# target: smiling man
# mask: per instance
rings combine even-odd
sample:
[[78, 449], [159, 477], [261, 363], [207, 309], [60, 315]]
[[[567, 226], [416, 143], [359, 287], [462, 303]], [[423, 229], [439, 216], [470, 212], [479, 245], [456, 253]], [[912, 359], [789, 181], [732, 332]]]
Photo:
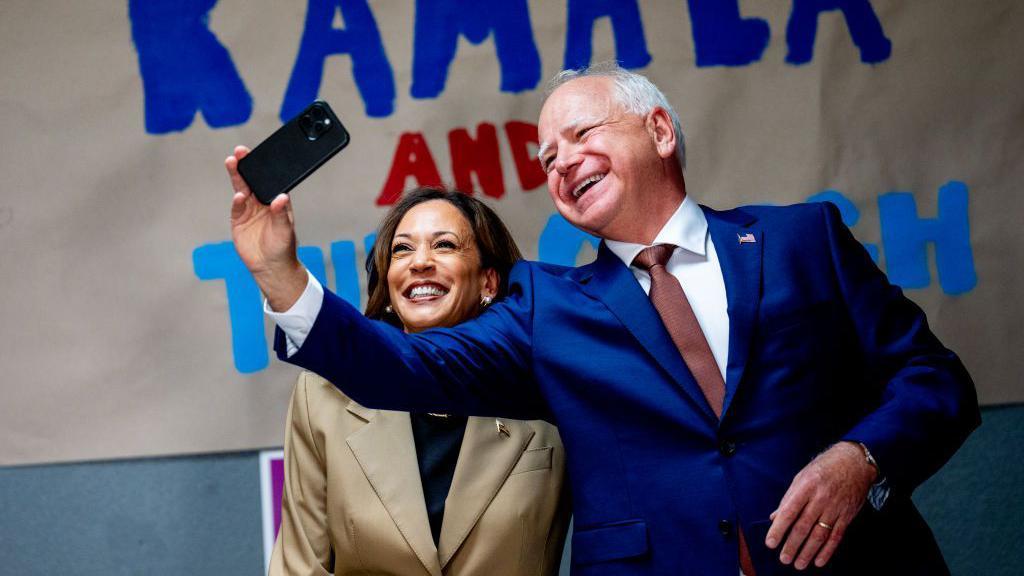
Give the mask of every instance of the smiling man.
[[644, 77], [618, 68], [560, 73], [539, 116], [540, 157], [555, 207], [574, 226], [604, 238], [595, 262], [575, 269], [523, 261], [512, 270], [509, 297], [472, 322], [410, 336], [371, 320], [317, 284], [298, 264], [288, 197], [281, 196], [268, 209], [256, 203], [227, 159], [235, 187], [231, 223], [236, 246], [266, 295], [280, 328], [275, 346], [282, 358], [323, 375], [360, 403], [379, 408], [549, 419], [558, 423], [567, 452], [574, 501], [573, 572], [580, 575], [617, 574], [773, 575], [804, 568], [842, 575], [949, 573], [930, 532], [909, 498], [914, 488], [942, 466], [980, 420], [973, 385], [961, 362], [930, 333], [923, 313], [887, 280], [841, 222], [834, 206], [752, 207], [718, 212], [698, 205], [685, 191], [683, 136], [678, 119], [662, 93]]
[[[621, 101], [611, 77], [585, 76], [559, 86], [551, 95], [542, 109], [539, 125], [540, 147], [538, 157], [548, 177], [549, 192], [558, 211], [575, 226], [607, 240], [650, 242], [686, 196], [681, 164], [684, 160], [679, 123], [666, 101], [645, 113], [628, 109]], [[565, 74], [557, 81], [565, 81], [573, 75]], [[626, 75], [623, 81], [637, 81]], [[641, 92], [642, 86], [636, 86], [632, 89]]]

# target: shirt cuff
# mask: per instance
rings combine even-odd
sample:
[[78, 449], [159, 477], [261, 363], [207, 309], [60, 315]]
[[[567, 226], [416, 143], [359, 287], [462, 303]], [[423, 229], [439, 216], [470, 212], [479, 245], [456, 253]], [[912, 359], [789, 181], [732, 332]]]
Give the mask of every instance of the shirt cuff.
[[324, 296], [324, 288], [307, 269], [308, 280], [306, 287], [299, 299], [288, 310], [279, 313], [272, 310], [265, 298], [263, 307], [264, 313], [285, 333], [287, 357], [290, 357], [296, 353], [303, 344], [311, 329], [322, 307]]
[[870, 487], [867, 497], [868, 501], [874, 510], [881, 511], [885, 504], [890, 494], [890, 488], [887, 481], [887, 478], [883, 478]]

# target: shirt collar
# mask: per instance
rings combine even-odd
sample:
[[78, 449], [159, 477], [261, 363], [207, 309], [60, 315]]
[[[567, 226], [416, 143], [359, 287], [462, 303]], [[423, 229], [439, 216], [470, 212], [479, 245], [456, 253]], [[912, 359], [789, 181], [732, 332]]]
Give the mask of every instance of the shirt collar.
[[[706, 242], [708, 231], [708, 225], [705, 215], [696, 202], [687, 194], [677, 209], [659, 232], [652, 245], [663, 244], [672, 244], [699, 256], [706, 257]], [[607, 247], [629, 267], [637, 255], [648, 246], [632, 243], [609, 240], [604, 240]]]

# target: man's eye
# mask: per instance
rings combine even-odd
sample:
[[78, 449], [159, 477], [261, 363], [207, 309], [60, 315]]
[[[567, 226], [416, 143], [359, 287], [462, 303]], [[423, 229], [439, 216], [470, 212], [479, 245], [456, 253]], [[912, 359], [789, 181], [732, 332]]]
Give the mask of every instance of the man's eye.
[[581, 138], [589, 132], [592, 128], [593, 127], [586, 127], [579, 129], [576, 133], [576, 137], [577, 139]]

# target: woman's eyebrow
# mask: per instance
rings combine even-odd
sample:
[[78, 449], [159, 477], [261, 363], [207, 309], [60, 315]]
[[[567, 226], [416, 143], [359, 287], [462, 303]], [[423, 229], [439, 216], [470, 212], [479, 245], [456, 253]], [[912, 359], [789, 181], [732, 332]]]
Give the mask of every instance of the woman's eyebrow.
[[[431, 238], [435, 238], [442, 235], [449, 234], [454, 236], [459, 237], [458, 233], [453, 231], [443, 230], [439, 230], [441, 231], [436, 231], [431, 234]], [[400, 237], [412, 239], [412, 235], [408, 233], [396, 233], [393, 238], [398, 238]]]

